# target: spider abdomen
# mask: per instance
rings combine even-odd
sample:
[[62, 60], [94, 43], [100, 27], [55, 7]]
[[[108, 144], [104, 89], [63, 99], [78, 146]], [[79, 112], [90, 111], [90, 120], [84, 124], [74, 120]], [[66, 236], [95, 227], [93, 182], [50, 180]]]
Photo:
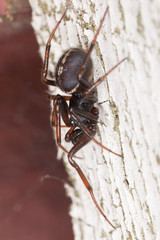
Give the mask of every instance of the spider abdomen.
[[[83, 66], [84, 59], [86, 55], [86, 52], [80, 49], [76, 48], [71, 48], [64, 53], [59, 60], [57, 65], [56, 68], [56, 82], [58, 86], [59, 86], [61, 90], [67, 93], [72, 93], [76, 91], [80, 84], [79, 80], [78, 79], [79, 69], [80, 71], [82, 64]], [[82, 77], [82, 79], [89, 83], [93, 80], [92, 79], [93, 66], [91, 58], [89, 57], [87, 61], [86, 66], [81, 77]]]

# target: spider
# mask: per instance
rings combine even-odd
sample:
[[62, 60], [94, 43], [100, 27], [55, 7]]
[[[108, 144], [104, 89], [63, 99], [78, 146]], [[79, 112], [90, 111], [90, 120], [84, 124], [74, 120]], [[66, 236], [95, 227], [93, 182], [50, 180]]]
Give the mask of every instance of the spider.
[[[97, 31], [87, 52], [78, 48], [72, 48], [66, 51], [60, 58], [57, 64], [55, 74], [55, 80], [51, 80], [47, 78], [48, 72], [48, 66], [51, 43], [51, 41], [58, 27], [65, 15], [67, 10], [66, 9], [50, 35], [46, 47], [42, 72], [42, 83], [58, 87], [64, 92], [70, 95], [66, 96], [63, 96], [59, 94], [55, 95], [47, 95], [53, 101], [52, 124], [56, 129], [56, 133], [57, 143], [60, 148], [68, 154], [68, 160], [71, 166], [76, 169], [77, 172], [90, 194], [95, 205], [101, 214], [112, 227], [115, 228], [111, 222], [108, 219], [100, 207], [96, 200], [91, 186], [80, 167], [73, 158], [78, 150], [79, 150], [91, 140], [106, 150], [120, 157], [123, 157], [121, 155], [112, 151], [97, 141], [94, 137], [96, 133], [96, 127], [98, 122], [99, 114], [98, 108], [93, 105], [97, 102], [97, 87], [106, 77], [110, 73], [127, 58], [123, 59], [119, 62], [95, 82], [93, 80], [93, 64], [90, 56], [93, 49], [99, 33], [106, 15], [108, 11], [108, 7], [107, 7], [101, 20]], [[65, 142], [72, 142], [73, 146], [69, 152], [61, 144], [61, 127], [68, 127], [69, 129], [65, 136]], [[65, 125], [60, 124], [62, 119]]]

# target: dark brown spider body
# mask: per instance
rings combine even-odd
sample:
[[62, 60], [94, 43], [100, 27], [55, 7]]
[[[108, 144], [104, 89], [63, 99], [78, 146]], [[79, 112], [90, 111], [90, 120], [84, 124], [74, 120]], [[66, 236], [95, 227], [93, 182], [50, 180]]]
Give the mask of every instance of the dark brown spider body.
[[[91, 140], [106, 150], [122, 158], [122, 156], [112, 151], [97, 141], [94, 137], [96, 133], [96, 128], [99, 116], [99, 111], [94, 105], [97, 101], [97, 87], [106, 77], [112, 71], [126, 59], [126, 57], [119, 62], [106, 73], [96, 81], [93, 81], [93, 64], [90, 56], [95, 44], [97, 38], [108, 10], [107, 8], [100, 23], [99, 27], [87, 52], [77, 48], [71, 48], [62, 55], [57, 64], [55, 75], [55, 81], [47, 79], [49, 55], [50, 52], [51, 42], [55, 32], [66, 13], [66, 9], [56, 26], [53, 30], [48, 40], [46, 47], [45, 56], [42, 73], [42, 82], [46, 84], [58, 87], [64, 92], [70, 94], [70, 96], [53, 95], [49, 95], [49, 98], [53, 100], [52, 126], [56, 127], [56, 131], [57, 143], [60, 148], [68, 154], [68, 160], [72, 167], [74, 167], [89, 192], [94, 203], [99, 211], [110, 225], [115, 228], [105, 215], [98, 204], [94, 196], [92, 188], [80, 167], [73, 159], [76, 153]], [[73, 142], [73, 146], [69, 152], [62, 146], [61, 139], [61, 127], [68, 127], [69, 129], [65, 136], [65, 142]], [[65, 125], [62, 125], [61, 121], [62, 119]]]
[[[75, 111], [78, 116], [82, 124], [88, 129], [90, 129], [90, 133], [91, 133], [93, 137], [96, 133], [96, 128], [98, 117], [98, 109], [94, 107], [94, 103], [98, 101], [96, 97], [97, 93], [96, 88], [92, 94], [88, 94], [84, 98], [82, 93], [87, 89], [93, 84], [93, 66], [91, 58], [89, 57], [86, 63], [86, 66], [81, 77], [83, 79], [83, 83], [78, 82], [78, 77], [79, 71], [84, 61], [87, 54], [84, 50], [76, 48], [71, 48], [64, 53], [60, 58], [57, 64], [55, 76], [56, 76], [56, 83], [59, 88], [66, 93], [72, 94], [69, 105], [70, 112]], [[68, 134], [65, 138], [66, 141], [69, 142], [71, 141], [74, 145], [82, 139], [86, 135], [80, 128], [76, 128], [68, 137]], [[69, 123], [65, 122], [68, 127], [79, 127], [77, 122], [72, 115], [69, 119]], [[88, 136], [88, 142], [91, 140]]]

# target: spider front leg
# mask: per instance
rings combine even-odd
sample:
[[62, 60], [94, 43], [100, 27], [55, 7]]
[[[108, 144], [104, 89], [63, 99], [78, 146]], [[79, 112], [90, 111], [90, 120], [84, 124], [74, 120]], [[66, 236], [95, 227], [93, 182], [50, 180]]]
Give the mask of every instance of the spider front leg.
[[83, 172], [80, 168], [79, 166], [72, 158], [78, 150], [79, 150], [84, 146], [90, 141], [90, 137], [89, 139], [88, 136], [84, 135], [83, 138], [80, 139], [72, 148], [69, 152], [68, 154], [68, 158], [69, 162], [71, 165], [71, 166], [75, 168], [78, 174], [83, 182], [85, 186], [89, 192], [94, 203], [98, 210], [108, 223], [114, 228], [115, 228], [105, 215], [100, 207], [97, 202], [94, 195], [93, 190], [90, 184], [85, 176]]
[[59, 25], [64, 17], [66, 13], [67, 9], [66, 9], [63, 14], [62, 16], [56, 25], [51, 34], [48, 40], [46, 45], [45, 54], [43, 66], [42, 73], [42, 82], [49, 85], [56, 86], [56, 82], [52, 80], [47, 79], [48, 69], [49, 56], [50, 54], [51, 41]]

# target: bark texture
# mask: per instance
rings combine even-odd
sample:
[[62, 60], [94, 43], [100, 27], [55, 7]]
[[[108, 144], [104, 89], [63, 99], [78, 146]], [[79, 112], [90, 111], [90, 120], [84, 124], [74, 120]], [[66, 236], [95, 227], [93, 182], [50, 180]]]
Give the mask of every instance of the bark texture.
[[[160, 239], [160, 114], [160, 69], [159, 65], [160, 59], [160, 4], [158, 0], [149, 1], [135, 0], [136, 1], [110, 0], [80, 1], [76, 0], [70, 1], [59, 0], [59, 1], [30, 0], [33, 11], [33, 17], [32, 24], [35, 31], [40, 48], [40, 55], [44, 57], [45, 45], [52, 30], [63, 13], [65, 6], [70, 6], [66, 17], [62, 22], [57, 30], [52, 44], [49, 70], [54, 72], [56, 63], [63, 52], [71, 47], [79, 47], [87, 49], [95, 33], [106, 7], [109, 6], [109, 12], [105, 20], [92, 55], [94, 66], [94, 79], [97, 79], [124, 57], [129, 56], [129, 60], [123, 63], [107, 77], [105, 81], [98, 87], [98, 96], [100, 115], [96, 139], [117, 153], [122, 153], [124, 158], [117, 157], [91, 142], [76, 154], [83, 158], [76, 160], [84, 172], [92, 186], [98, 202], [108, 217], [116, 227], [114, 231], [99, 213], [92, 202], [88, 193], [76, 172], [67, 162], [67, 156], [59, 150], [59, 157], [64, 155], [64, 161], [74, 187], [66, 186], [67, 194], [71, 197], [73, 202], [69, 212], [72, 218], [75, 240], [102, 239], [139, 239]], [[63, 141], [63, 145], [69, 150], [72, 147]], [[56, 88], [49, 88], [54, 94], [58, 92]]]

